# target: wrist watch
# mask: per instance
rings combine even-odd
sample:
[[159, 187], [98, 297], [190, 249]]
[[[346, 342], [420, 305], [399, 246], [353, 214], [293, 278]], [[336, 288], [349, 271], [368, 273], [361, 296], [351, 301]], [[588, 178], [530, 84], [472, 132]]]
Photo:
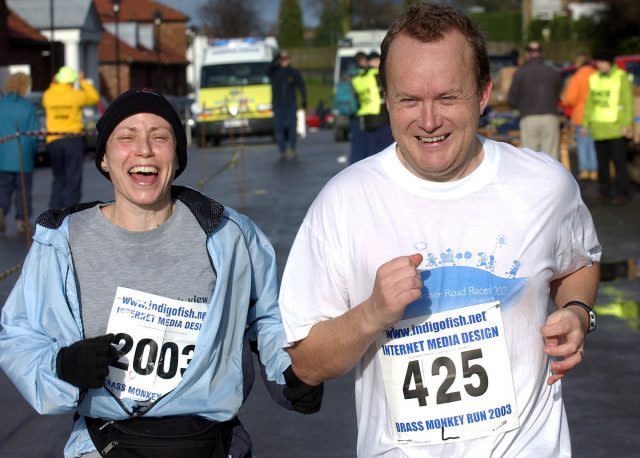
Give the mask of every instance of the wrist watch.
[[589, 317], [588, 322], [586, 333], [587, 334], [595, 330], [597, 317], [596, 313], [591, 307], [580, 301], [574, 300], [566, 303], [563, 308], [570, 306], [577, 306], [582, 308], [587, 311]]

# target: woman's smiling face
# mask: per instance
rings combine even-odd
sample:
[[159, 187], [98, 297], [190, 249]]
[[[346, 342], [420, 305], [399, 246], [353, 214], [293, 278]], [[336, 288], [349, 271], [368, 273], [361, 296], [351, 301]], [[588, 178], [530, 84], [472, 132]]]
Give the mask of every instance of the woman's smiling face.
[[107, 169], [114, 188], [116, 203], [131, 204], [144, 209], [156, 210], [171, 203], [171, 187], [178, 165], [176, 150], [176, 143], [172, 128], [168, 121], [157, 115], [149, 113], [138, 113], [126, 118], [117, 125], [107, 140], [105, 153], [101, 166]]

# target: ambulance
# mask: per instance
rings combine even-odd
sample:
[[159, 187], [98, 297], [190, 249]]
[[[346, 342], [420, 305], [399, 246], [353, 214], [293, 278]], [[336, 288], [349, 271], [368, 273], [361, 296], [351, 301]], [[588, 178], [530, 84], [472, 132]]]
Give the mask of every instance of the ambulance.
[[194, 140], [202, 144], [209, 143], [217, 146], [223, 137], [251, 135], [266, 135], [273, 136], [273, 113], [271, 99], [271, 86], [267, 71], [278, 52], [278, 44], [274, 38], [244, 37], [246, 38], [216, 39], [210, 40], [204, 48], [201, 61], [199, 85], [195, 102], [192, 107], [194, 118]]

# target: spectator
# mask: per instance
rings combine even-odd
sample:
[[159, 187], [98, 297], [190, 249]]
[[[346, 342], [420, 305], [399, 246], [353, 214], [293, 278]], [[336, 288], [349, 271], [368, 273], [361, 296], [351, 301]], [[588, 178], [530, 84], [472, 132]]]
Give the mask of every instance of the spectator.
[[520, 128], [521, 146], [537, 151], [544, 151], [559, 160], [560, 124], [559, 126], [558, 105], [561, 89], [561, 74], [543, 61], [541, 44], [535, 41], [527, 44], [525, 51], [525, 63], [516, 70], [510, 86], [507, 98], [509, 104], [520, 111]]
[[579, 53], [576, 57], [575, 63], [577, 70], [567, 83], [562, 99], [563, 104], [571, 108], [571, 122], [574, 128], [578, 163], [578, 179], [587, 180], [597, 180], [597, 162], [595, 146], [593, 139], [589, 133], [588, 129], [583, 127], [584, 108], [589, 92], [589, 78], [596, 71], [591, 62], [590, 56], [585, 53]]
[[[82, 113], [82, 106], [94, 105], [99, 102], [99, 94], [90, 82], [70, 67], [62, 66], [56, 74], [53, 81], [43, 95], [42, 102], [46, 115], [46, 127], [48, 132], [63, 133], [63, 135], [46, 135], [47, 149], [50, 157], [53, 179], [49, 203], [49, 207], [53, 209], [62, 209], [78, 204], [81, 199], [83, 162], [85, 147], [85, 139], [81, 134], [83, 130]], [[74, 87], [77, 81], [79, 87]]]
[[518, 49], [512, 49], [507, 55], [510, 61], [508, 65], [501, 67], [498, 72], [496, 84], [493, 86], [491, 96], [492, 100], [490, 105], [497, 107], [503, 108], [502, 106], [506, 104], [506, 98], [514, 75], [520, 64], [520, 59]]
[[[608, 50], [599, 50], [593, 57], [597, 71], [592, 74], [589, 79], [589, 93], [585, 105], [583, 122], [594, 140], [597, 154], [599, 191], [601, 199], [622, 205], [628, 203], [631, 196], [630, 180], [627, 168], [626, 145], [625, 138], [630, 138], [632, 133], [633, 108], [632, 91], [631, 85], [626, 72], [615, 65], [613, 53]], [[609, 168], [609, 161], [613, 161], [615, 169], [615, 180], [613, 187], [611, 183]]]
[[[378, 107], [378, 112], [364, 115], [364, 125], [365, 135], [367, 139], [367, 157], [384, 149], [394, 141], [391, 130], [388, 113], [383, 92], [378, 80], [380, 59], [380, 54], [374, 51], [368, 55], [368, 68], [367, 77], [372, 89], [373, 99], [377, 99]], [[377, 89], [377, 96], [374, 94]]]
[[299, 92], [301, 99], [301, 107], [305, 110], [307, 104], [305, 84], [300, 72], [291, 66], [289, 53], [283, 48], [267, 72], [271, 78], [272, 94], [272, 102], [274, 114], [274, 126], [276, 139], [280, 153], [279, 160], [296, 159], [296, 122], [297, 106], [296, 92]]
[[171, 185], [187, 166], [186, 133], [179, 117], [164, 96], [147, 89], [132, 89], [119, 96], [106, 110], [97, 125], [96, 167], [112, 183], [115, 200], [109, 203], [92, 202], [61, 211], [52, 209], [42, 215], [21, 275], [1, 312], [0, 365], [23, 395], [40, 414], [77, 413], [64, 453], [65, 457], [126, 456], [149, 458], [197, 457], [218, 458], [252, 457], [250, 438], [236, 416], [253, 383], [253, 362], [250, 348], [256, 348], [271, 393], [282, 406], [309, 414], [319, 410], [323, 386], [307, 387], [296, 376], [282, 347], [283, 333], [277, 302], [277, 283], [274, 250], [260, 229], [249, 218], [189, 188]]
[[[14, 203], [17, 232], [21, 233], [29, 230], [29, 220], [32, 209], [32, 189], [34, 160], [37, 149], [38, 139], [35, 135], [27, 136], [22, 135], [9, 141], [0, 143], [0, 235], [5, 233], [5, 219], [11, 208], [12, 195], [15, 197]], [[40, 127], [34, 106], [24, 97], [31, 87], [31, 80], [29, 76], [21, 72], [12, 75], [7, 80], [5, 87], [6, 95], [0, 99], [0, 137], [5, 137], [28, 131], [37, 131]]]
[[346, 117], [350, 120], [352, 119], [358, 108], [357, 103], [351, 82], [351, 80], [347, 73], [343, 73], [337, 85], [333, 100], [333, 105], [338, 115]]
[[[485, 42], [475, 23], [457, 9], [436, 2], [416, 2], [392, 23], [381, 46], [380, 81], [386, 95], [395, 144], [343, 170], [325, 186], [308, 211], [291, 249], [282, 280], [280, 304], [292, 365], [302, 380], [311, 385], [345, 374], [355, 366], [355, 393], [358, 424], [358, 457], [523, 456], [554, 457], [571, 455], [570, 438], [559, 380], [583, 360], [584, 335], [596, 325], [592, 307], [598, 286], [601, 250], [592, 220], [573, 175], [549, 155], [476, 136], [478, 119], [487, 104], [492, 85]], [[554, 301], [558, 309], [549, 313], [547, 307]]]
[[359, 124], [359, 129], [361, 133], [361, 144], [356, 144], [352, 155], [351, 164], [378, 152], [393, 142], [388, 116], [382, 92], [378, 82], [378, 69], [380, 58], [378, 52], [373, 52], [366, 56], [355, 55], [360, 71], [352, 80], [353, 88], [357, 98], [359, 108], [356, 114]]
[[351, 145], [349, 162], [352, 164], [367, 157], [367, 139], [364, 128], [364, 115], [371, 110], [373, 105], [366, 96], [370, 90], [370, 82], [366, 75], [368, 71], [368, 57], [366, 53], [359, 51], [353, 56], [356, 63], [356, 72], [351, 78], [352, 89], [356, 99], [357, 110], [351, 120], [351, 130], [350, 134], [351, 140]]

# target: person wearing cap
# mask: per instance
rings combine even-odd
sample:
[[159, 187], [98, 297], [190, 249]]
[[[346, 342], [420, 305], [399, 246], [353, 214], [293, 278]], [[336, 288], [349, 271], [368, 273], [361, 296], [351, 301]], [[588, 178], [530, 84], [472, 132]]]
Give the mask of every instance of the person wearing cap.
[[[627, 164], [626, 144], [624, 139], [631, 138], [633, 115], [633, 97], [632, 86], [625, 71], [619, 68], [614, 62], [614, 54], [605, 48], [594, 53], [593, 60], [597, 70], [589, 78], [589, 93], [585, 104], [583, 124], [594, 140], [596, 150], [598, 166], [598, 177], [600, 200], [620, 205], [628, 204], [631, 197], [631, 187]], [[612, 160], [615, 168], [615, 178], [612, 183], [609, 165]]]
[[274, 129], [275, 136], [279, 151], [279, 160], [297, 159], [296, 145], [297, 136], [296, 129], [296, 120], [298, 105], [296, 93], [300, 93], [300, 107], [306, 111], [307, 101], [306, 88], [301, 73], [291, 65], [291, 59], [287, 50], [282, 49], [266, 72], [271, 80]]
[[558, 103], [560, 99], [562, 85], [560, 72], [545, 63], [542, 54], [542, 48], [540, 42], [534, 41], [527, 44], [525, 51], [525, 62], [516, 70], [511, 83], [507, 97], [508, 104], [519, 111], [520, 117], [520, 132], [521, 146], [549, 154], [559, 160], [560, 132], [560, 119], [558, 115]]
[[274, 250], [265, 235], [249, 218], [190, 188], [172, 184], [187, 166], [187, 140], [180, 118], [163, 95], [148, 89], [131, 89], [113, 100], [99, 121], [95, 165], [113, 187], [113, 202], [91, 202], [63, 210], [51, 209], [38, 218], [33, 244], [24, 263], [23, 271], [1, 312], [0, 365], [34, 409], [43, 414], [76, 413], [73, 429], [64, 450], [65, 457], [123, 456], [128, 451], [138, 457], [251, 457], [251, 441], [236, 416], [253, 383], [252, 349], [259, 355], [263, 376], [274, 399], [284, 407], [308, 414], [319, 410], [324, 386], [306, 386], [293, 372], [288, 354], [281, 348], [284, 337], [277, 301], [277, 277]]
[[21, 233], [28, 230], [32, 203], [32, 188], [34, 161], [37, 149], [38, 141], [37, 137], [22, 135], [25, 131], [37, 131], [40, 127], [34, 105], [24, 97], [31, 87], [31, 78], [24, 73], [18, 72], [9, 77], [5, 85], [6, 95], [0, 99], [0, 137], [15, 136], [18, 130], [21, 135], [6, 142], [0, 143], [0, 236], [4, 234], [6, 229], [5, 220], [11, 208], [12, 196], [15, 196], [15, 216], [17, 232]]
[[50, 158], [53, 177], [49, 203], [49, 208], [62, 209], [79, 203], [81, 199], [82, 181], [82, 166], [85, 149], [85, 140], [83, 136], [82, 107], [97, 104], [99, 100], [99, 94], [92, 84], [82, 74], [67, 66], [62, 66], [55, 75], [48, 89], [43, 93], [42, 104], [45, 110], [47, 131], [57, 134], [46, 136], [47, 150]]

